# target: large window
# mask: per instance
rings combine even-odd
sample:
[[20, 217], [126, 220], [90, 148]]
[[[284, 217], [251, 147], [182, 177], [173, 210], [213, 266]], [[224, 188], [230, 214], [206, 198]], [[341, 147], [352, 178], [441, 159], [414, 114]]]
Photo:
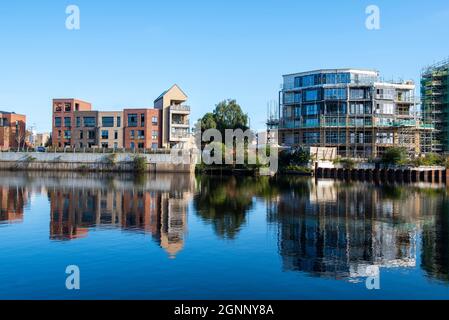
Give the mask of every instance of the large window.
[[96, 137], [95, 131], [89, 131], [88, 134], [88, 139], [92, 140], [97, 138]]
[[68, 128], [72, 127], [71, 126], [71, 118], [69, 117], [65, 117], [64, 120], [64, 126]]
[[71, 139], [71, 132], [70, 130], [66, 130], [65, 132], [64, 130], [64, 139]]
[[131, 127], [136, 127], [138, 126], [137, 119], [137, 114], [129, 114], [128, 117], [128, 126]]
[[87, 127], [95, 127], [96, 123], [94, 122], [96, 122], [96, 118], [94, 117], [85, 117], [83, 118], [84, 126]]
[[139, 130], [137, 131], [138, 137], [138, 139], [144, 139], [145, 137], [145, 131], [143, 130]]
[[152, 119], [152, 123], [153, 125], [157, 125], [158, 123], [158, 117], [157, 116], [153, 116]]
[[119, 115], [117, 118], [117, 127], [121, 127], [121, 118]]
[[114, 117], [102, 117], [102, 126], [105, 127], [114, 127]]
[[307, 90], [305, 96], [305, 100], [306, 102], [319, 100], [319, 97], [318, 90]]
[[154, 140], [158, 140], [159, 132], [157, 130], [153, 130], [152, 133], [152, 139]]
[[141, 114], [140, 116], [141, 120], [141, 125], [142, 127], [145, 126], [145, 114]]
[[346, 100], [347, 97], [346, 90], [345, 88], [331, 88], [329, 89], [325, 89], [324, 91], [324, 95], [326, 100]]
[[320, 142], [320, 133], [318, 132], [305, 132], [303, 135], [303, 143], [308, 144], [316, 144]]
[[365, 99], [365, 90], [363, 89], [350, 89], [350, 99], [354, 100], [358, 100]]
[[81, 125], [81, 118], [80, 117], [76, 117], [76, 127], [80, 127]]
[[109, 131], [107, 130], [102, 130], [101, 134], [101, 138], [104, 139], [109, 139]]
[[319, 112], [319, 108], [317, 104], [311, 104], [313, 105], [308, 105], [304, 106], [305, 110], [305, 115], [317, 115]]
[[57, 128], [61, 127], [62, 122], [61, 121], [61, 117], [55, 117], [55, 127], [59, 127]]

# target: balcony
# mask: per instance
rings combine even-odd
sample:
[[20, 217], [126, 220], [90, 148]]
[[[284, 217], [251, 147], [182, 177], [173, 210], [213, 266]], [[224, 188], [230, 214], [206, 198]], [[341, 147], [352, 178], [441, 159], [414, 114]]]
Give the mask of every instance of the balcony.
[[170, 111], [173, 111], [186, 112], [190, 113], [191, 109], [191, 107], [186, 105], [171, 105], [170, 107]]

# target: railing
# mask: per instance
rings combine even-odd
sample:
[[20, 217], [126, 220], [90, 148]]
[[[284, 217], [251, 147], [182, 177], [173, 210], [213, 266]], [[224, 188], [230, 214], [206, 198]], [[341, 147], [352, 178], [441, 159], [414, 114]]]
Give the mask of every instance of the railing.
[[42, 149], [36, 148], [18, 148], [0, 149], [0, 152], [11, 152], [13, 153], [18, 152], [33, 153], [37, 152], [42, 153], [83, 153], [90, 154], [95, 153], [95, 154], [125, 153], [131, 153], [154, 154], [170, 154], [171, 150], [169, 149], [155, 149], [133, 148], [135, 149], [127, 148], [100, 148], [102, 147], [94, 148], [72, 148], [68, 147], [64, 148], [58, 148], [50, 147]]
[[170, 108], [171, 111], [182, 111], [189, 112], [191, 111], [191, 107], [186, 105], [171, 105]]

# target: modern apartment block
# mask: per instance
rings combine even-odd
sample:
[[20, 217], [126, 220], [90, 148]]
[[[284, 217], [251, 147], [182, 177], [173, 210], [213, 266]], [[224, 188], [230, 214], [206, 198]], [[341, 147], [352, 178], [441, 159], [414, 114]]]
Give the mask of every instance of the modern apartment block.
[[449, 152], [449, 59], [447, 59], [423, 69], [421, 79], [421, 90], [422, 110], [424, 122], [435, 126], [435, 134], [432, 135], [431, 148], [429, 152], [445, 153]]
[[52, 107], [53, 109], [52, 140], [53, 146], [59, 147], [74, 146], [74, 143], [72, 139], [73, 127], [75, 120], [75, 112], [84, 111], [91, 111], [91, 105], [90, 103], [75, 99], [54, 99]]
[[123, 111], [100, 111], [98, 114], [98, 145], [102, 148], [112, 148], [116, 149], [124, 146], [123, 127]]
[[170, 148], [179, 143], [188, 141], [190, 136], [190, 107], [184, 104], [187, 100], [187, 96], [176, 84], [169, 89], [163, 92], [154, 102], [155, 108], [162, 110], [162, 144], [163, 148]]
[[124, 115], [124, 144], [125, 148], [134, 149], [158, 149], [161, 145], [161, 117], [162, 111], [157, 109], [125, 109], [123, 113]]
[[25, 147], [26, 131], [26, 116], [18, 114], [11, 112], [0, 111], [0, 150], [6, 150], [4, 149], [14, 148]]
[[[422, 142], [422, 136], [431, 131], [431, 126], [422, 123], [416, 112], [416, 103], [414, 95], [415, 85], [412, 81], [398, 82], [381, 82], [377, 71], [354, 69], [327, 69], [284, 75], [283, 89], [280, 93], [279, 118], [279, 144], [287, 146], [323, 147], [336, 147], [339, 155], [344, 157], [359, 158], [368, 158], [380, 156], [386, 148], [394, 146], [403, 146], [408, 148], [410, 154], [421, 154]], [[273, 117], [269, 117], [269, 126], [273, 124]]]
[[53, 146], [60, 147], [91, 148], [95, 147], [102, 148], [154, 149], [161, 148], [169, 148], [178, 143], [188, 141], [190, 134], [190, 107], [183, 105], [187, 97], [178, 86], [174, 85], [160, 96], [154, 103], [154, 108], [126, 109], [122, 111], [93, 111], [90, 103], [75, 99], [53, 99], [53, 128], [52, 135]]

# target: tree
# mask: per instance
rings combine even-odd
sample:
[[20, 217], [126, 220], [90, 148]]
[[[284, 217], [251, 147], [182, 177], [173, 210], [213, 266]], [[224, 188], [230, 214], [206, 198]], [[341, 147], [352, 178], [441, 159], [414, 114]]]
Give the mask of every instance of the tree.
[[234, 129], [232, 130], [240, 129], [245, 130], [249, 129], [248, 124], [248, 118], [247, 114], [244, 114], [239, 104], [234, 100], [228, 99], [230, 100], [223, 101], [216, 105], [214, 112], [214, 119], [217, 125], [217, 129], [224, 135], [226, 129]]
[[382, 163], [389, 165], [400, 165], [405, 163], [407, 159], [407, 152], [406, 148], [402, 147], [392, 147], [387, 149], [386, 149], [382, 156], [381, 161], [382, 159]]
[[236, 130], [237, 129], [241, 129], [245, 131], [249, 129], [248, 124], [248, 116], [244, 114], [239, 104], [237, 104], [236, 100], [228, 99], [217, 104], [213, 112], [214, 113], [206, 113], [199, 121], [201, 125], [201, 131], [203, 132], [209, 129], [216, 129], [221, 132], [223, 137], [225, 136], [225, 130], [228, 129]]
[[203, 132], [209, 129], [215, 129], [217, 128], [217, 124], [213, 113], [207, 113], [200, 119], [201, 131]]

